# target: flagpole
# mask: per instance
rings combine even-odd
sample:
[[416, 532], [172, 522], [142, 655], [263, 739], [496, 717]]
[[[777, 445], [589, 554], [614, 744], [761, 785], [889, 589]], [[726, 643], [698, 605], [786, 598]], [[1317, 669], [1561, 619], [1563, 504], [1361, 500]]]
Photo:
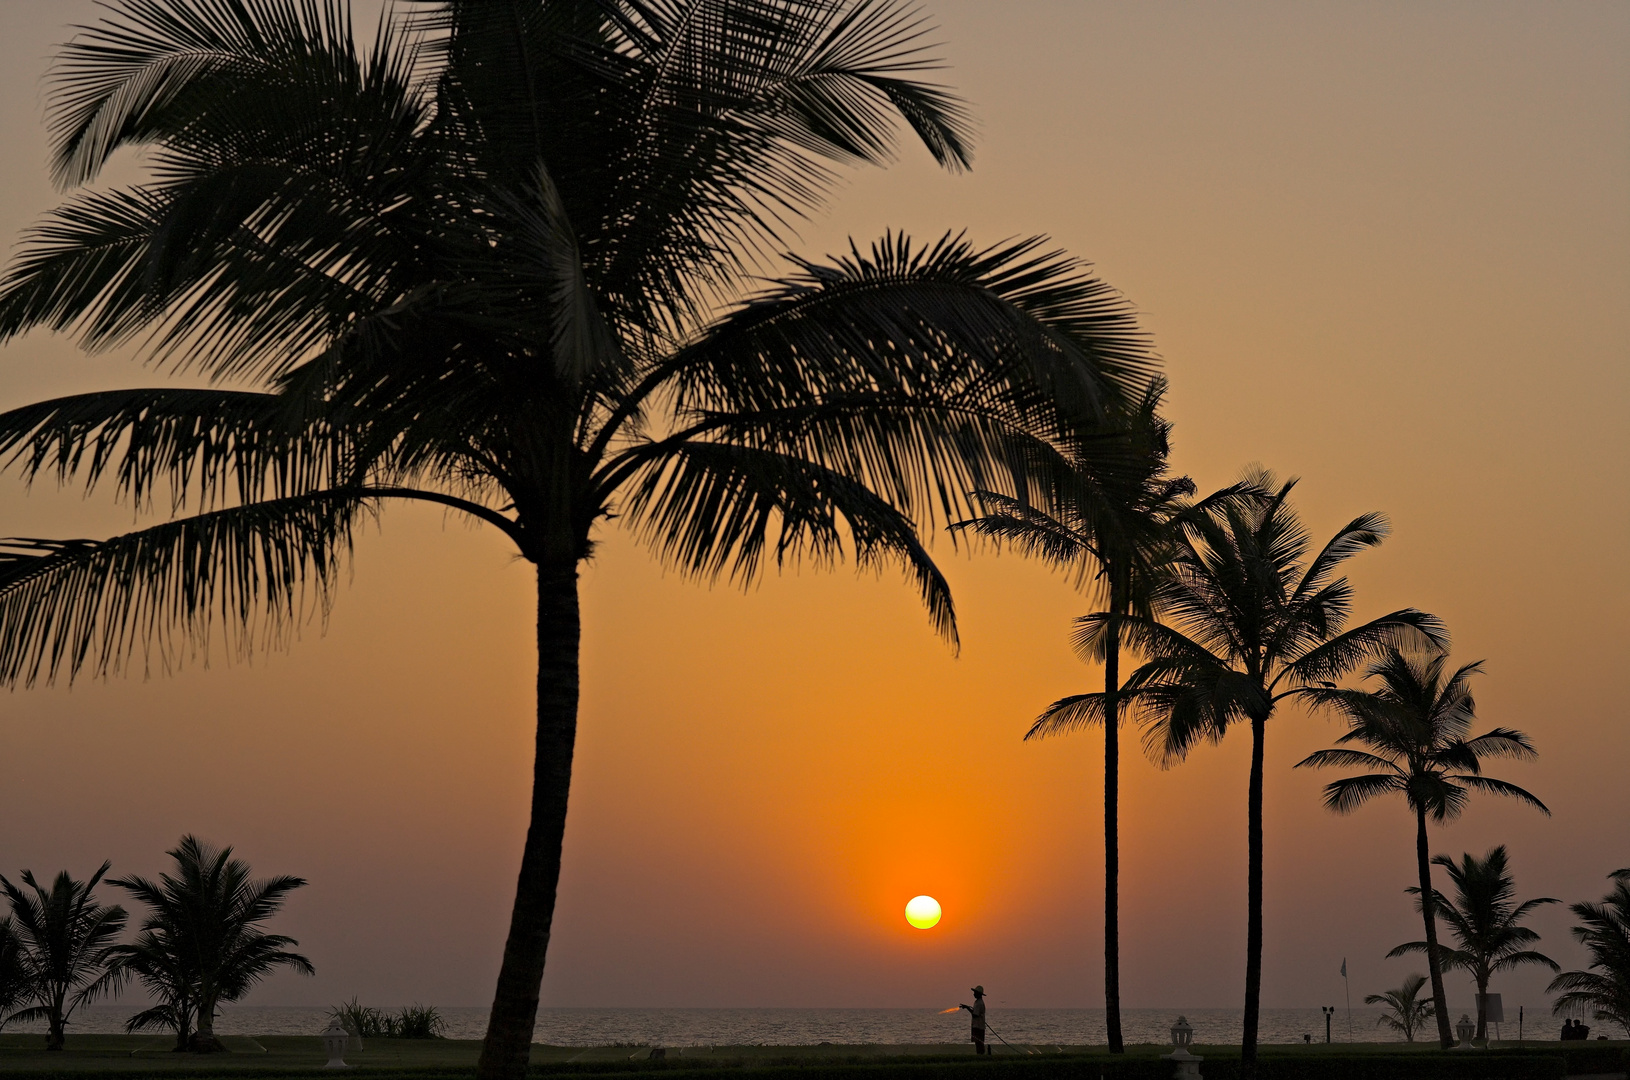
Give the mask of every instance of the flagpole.
[[1344, 982], [1344, 987], [1346, 991], [1346, 1003], [1348, 1026], [1349, 1043], [1353, 1042], [1352, 1029], [1350, 986], [1348, 980], [1346, 959], [1344, 958], [1342, 964], [1341, 972]]

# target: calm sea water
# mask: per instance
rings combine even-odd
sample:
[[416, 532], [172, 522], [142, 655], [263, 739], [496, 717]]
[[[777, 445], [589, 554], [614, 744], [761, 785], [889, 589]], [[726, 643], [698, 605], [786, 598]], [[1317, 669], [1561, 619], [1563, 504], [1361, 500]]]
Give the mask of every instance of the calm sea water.
[[[968, 1025], [962, 1014], [938, 1014], [931, 1009], [654, 1008], [567, 1008], [541, 1010], [534, 1041], [547, 1044], [585, 1047], [618, 1044], [645, 1044], [666, 1046], [942, 1043], [966, 1041]], [[1012, 1043], [1062, 1045], [1103, 1044], [1106, 1038], [1103, 1009], [992, 1009], [987, 1020], [991, 1028]], [[1239, 1043], [1243, 1027], [1240, 1009], [1132, 1009], [1123, 1011], [1123, 1032], [1128, 1043], [1168, 1043], [1170, 1027], [1181, 1012], [1191, 1022], [1197, 1043]], [[238, 1035], [300, 1035], [321, 1033], [328, 1019], [324, 1007], [227, 1007], [217, 1022], [217, 1032]], [[1262, 1009], [1260, 1039], [1269, 1043], [1301, 1043], [1305, 1034], [1324, 1040], [1324, 1017], [1315, 1009]], [[69, 1032], [117, 1033], [137, 1007], [106, 1005], [83, 1008], [76, 1013]], [[438, 1009], [446, 1020], [448, 1037], [477, 1040], [485, 1032], [486, 1008], [453, 1007]], [[1352, 1010], [1353, 1041], [1402, 1041], [1402, 1037], [1376, 1025], [1380, 1012], [1367, 1008]], [[1345, 1010], [1334, 1020], [1333, 1035], [1337, 1042], [1349, 1039]], [[1541, 1037], [1550, 1030], [1547, 1016], [1542, 1030], [1529, 1025], [1528, 1037]], [[7, 1025], [7, 1031], [44, 1030], [37, 1025]], [[1506, 1037], [1516, 1037], [1516, 1025], [1508, 1023]]]

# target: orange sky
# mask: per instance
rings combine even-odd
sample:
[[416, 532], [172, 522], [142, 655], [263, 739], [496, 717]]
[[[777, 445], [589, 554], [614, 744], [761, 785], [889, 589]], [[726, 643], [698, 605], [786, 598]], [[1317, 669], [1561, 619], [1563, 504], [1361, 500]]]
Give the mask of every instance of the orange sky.
[[[1214, 488], [1252, 460], [1303, 477], [1299, 504], [1317, 534], [1373, 508], [1393, 515], [1396, 537], [1354, 563], [1362, 615], [1415, 604], [1449, 620], [1459, 660], [1487, 659], [1478, 697], [1484, 720], [1530, 731], [1543, 758], [1496, 771], [1550, 802], [1555, 818], [1483, 800], [1433, 844], [1451, 853], [1509, 843], [1522, 896], [1594, 897], [1630, 855], [1630, 727], [1622, 695], [1630, 503], [1626, 490], [1630, 259], [1630, 8], [1618, 3], [1173, 5], [934, 0], [956, 85], [975, 105], [984, 131], [972, 175], [946, 177], [915, 151], [893, 170], [860, 175], [796, 246], [813, 254], [899, 226], [922, 237], [965, 226], [981, 241], [1043, 231], [1094, 263], [1141, 308], [1172, 376], [1178, 467]], [[1067, 650], [1067, 620], [1085, 608], [1062, 579], [1012, 556], [943, 554], [958, 600], [964, 650], [953, 658], [894, 575], [789, 574], [744, 593], [678, 581], [613, 531], [585, 578], [584, 699], [574, 800], [546, 1005], [946, 1005], [977, 980], [999, 1005], [1101, 1006], [1101, 739], [1090, 735], [1029, 746], [1018, 739], [1040, 705], [1096, 680]], [[282, 923], [319, 966], [316, 980], [280, 976], [252, 1001], [485, 1004], [496, 968], [524, 822], [530, 747], [530, 574], [493, 535], [415, 508], [391, 510], [363, 543], [326, 634], [313, 625], [289, 655], [0, 698], [0, 869], [156, 871], [183, 830], [237, 845], [259, 870], [309, 876]], [[1420, 928], [1401, 890], [1413, 879], [1412, 823], [1399, 805], [1332, 819], [1316, 802], [1321, 779], [1288, 766], [1337, 734], [1327, 722], [1284, 713], [1268, 736], [1266, 1005], [1309, 1006], [1339, 999], [1343, 955], [1357, 996], [1396, 984], [1411, 965], [1381, 957]], [[1237, 1006], [1243, 973], [1245, 740], [1241, 734], [1166, 773], [1131, 755], [1123, 786], [1124, 987], [1129, 1006]], [[64, 24], [94, 18], [91, 0], [12, 0], [0, 7], [0, 232], [9, 239], [55, 200], [45, 176], [40, 77]], [[0, 350], [0, 405], [153, 378], [122, 357], [85, 359], [65, 340], [36, 335]], [[129, 510], [0, 481], [0, 535], [102, 535], [129, 526]], [[900, 909], [921, 891], [946, 907], [935, 931], [909, 930]], [[1564, 912], [1536, 918], [1552, 956], [1577, 966]], [[1540, 1005], [1544, 976], [1497, 985], [1510, 1004]]]

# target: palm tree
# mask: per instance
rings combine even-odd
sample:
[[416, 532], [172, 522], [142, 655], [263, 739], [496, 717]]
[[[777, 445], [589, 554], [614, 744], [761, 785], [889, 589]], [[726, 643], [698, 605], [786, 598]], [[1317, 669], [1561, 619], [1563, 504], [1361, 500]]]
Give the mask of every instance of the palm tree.
[[15, 932], [12, 918], [0, 918], [0, 1031], [14, 1010], [33, 995], [34, 978], [27, 962], [27, 955]]
[[125, 1031], [172, 1030], [176, 1035], [175, 1052], [191, 1049], [196, 1002], [197, 976], [188, 965], [186, 957], [164, 928], [143, 930], [132, 944], [114, 947], [109, 961], [118, 966], [123, 974], [135, 978], [155, 1001], [154, 1005], [131, 1016], [125, 1022]]
[[[282, 966], [310, 976], [316, 972], [307, 958], [286, 948], [299, 943], [288, 936], [264, 934], [260, 926], [280, 910], [290, 892], [306, 884], [305, 879], [287, 875], [252, 881], [248, 863], [232, 857], [233, 848], [214, 849], [188, 834], [169, 854], [175, 861], [176, 875], [161, 874], [158, 882], [137, 876], [110, 881], [149, 907], [137, 944], [113, 950], [114, 962], [130, 964], [130, 973], [146, 980], [161, 998], [159, 1009], [168, 1011], [180, 1037], [189, 1017], [195, 1018], [197, 1030], [187, 1045], [195, 1051], [211, 1052], [223, 1049], [212, 1029], [219, 1003], [238, 1000], [267, 975]], [[149, 1026], [162, 1024], [163, 1013], [156, 1013]]]
[[1078, 643], [1085, 658], [1104, 664], [1104, 692], [1073, 695], [1051, 704], [1027, 731], [1027, 740], [1099, 725], [1105, 731], [1104, 776], [1105, 895], [1104, 906], [1104, 969], [1107, 1040], [1110, 1053], [1124, 1053], [1120, 1003], [1118, 912], [1118, 821], [1120, 654], [1120, 621], [1133, 612], [1153, 618], [1152, 597], [1164, 566], [1175, 552], [1174, 531], [1185, 514], [1202, 513], [1241, 492], [1238, 486], [1223, 490], [1196, 505], [1187, 500], [1196, 490], [1191, 479], [1165, 473], [1169, 428], [1157, 415], [1165, 384], [1153, 383], [1140, 409], [1143, 420], [1131, 429], [1151, 440], [1148, 451], [1133, 458], [1142, 468], [1099, 477], [1086, 468], [1054, 498], [1055, 512], [998, 493], [978, 492], [982, 516], [960, 525], [982, 535], [1008, 541], [1024, 553], [1076, 572], [1078, 586], [1092, 582], [1103, 608], [1078, 621]]
[[[1412, 655], [1393, 647], [1368, 666], [1367, 677], [1381, 680], [1380, 688], [1370, 691], [1323, 686], [1308, 691], [1313, 707], [1333, 710], [1348, 720], [1349, 730], [1338, 741], [1338, 748], [1313, 753], [1295, 766], [1357, 768], [1373, 771], [1335, 781], [1325, 787], [1325, 806], [1336, 813], [1348, 814], [1378, 795], [1400, 793], [1416, 819], [1416, 851], [1425, 944], [1442, 1049], [1453, 1046], [1442, 979], [1445, 953], [1438, 944], [1435, 915], [1437, 893], [1431, 886], [1427, 818], [1442, 824], [1459, 818], [1472, 791], [1509, 796], [1549, 813], [1543, 803], [1519, 786], [1481, 775], [1481, 759], [1492, 757], [1532, 759], [1536, 754], [1526, 734], [1500, 727], [1473, 738], [1467, 737], [1476, 717], [1469, 679], [1482, 671], [1481, 662], [1466, 665], [1446, 675], [1447, 655], [1440, 651]], [[1348, 748], [1349, 743], [1365, 746], [1366, 750]]]
[[[1434, 856], [1431, 863], [1445, 867], [1455, 885], [1456, 895], [1452, 901], [1434, 892], [1433, 907], [1459, 943], [1458, 950], [1439, 946], [1439, 955], [1443, 969], [1459, 968], [1471, 974], [1476, 986], [1478, 1013], [1476, 1039], [1486, 1041], [1488, 985], [1495, 973], [1528, 964], [1543, 964], [1558, 972], [1559, 966], [1550, 958], [1527, 947], [1539, 940], [1539, 933], [1519, 923], [1537, 907], [1560, 902], [1553, 898], [1537, 898], [1514, 904], [1514, 880], [1508, 868], [1507, 849], [1502, 845], [1492, 848], [1481, 860], [1466, 852], [1459, 864], [1445, 855]], [[1392, 949], [1389, 958], [1427, 949], [1426, 942], [1410, 942]], [[1418, 886], [1406, 891], [1419, 895]]]
[[1547, 992], [1563, 991], [1554, 1003], [1553, 1012], [1558, 1015], [1582, 1008], [1591, 1009], [1596, 1021], [1617, 1023], [1630, 1036], [1630, 867], [1608, 875], [1615, 882], [1610, 892], [1597, 904], [1582, 902], [1570, 905], [1570, 910], [1579, 921], [1570, 931], [1588, 949], [1591, 959], [1589, 969], [1564, 972], [1551, 981]]
[[1365, 1004], [1382, 1006], [1385, 1011], [1378, 1021], [1378, 1025], [1385, 1024], [1404, 1035], [1407, 1042], [1413, 1043], [1416, 1031], [1421, 1029], [1434, 1012], [1433, 1001], [1418, 999], [1419, 992], [1428, 981], [1426, 976], [1413, 972], [1406, 978], [1401, 986], [1383, 993], [1368, 995], [1364, 1000]]
[[968, 164], [967, 113], [948, 90], [923, 80], [935, 64], [921, 19], [899, 0], [447, 0], [382, 23], [372, 50], [360, 51], [340, 2], [127, 0], [64, 50], [55, 85], [56, 178], [68, 187], [93, 179], [119, 147], [145, 145], [153, 183], [74, 196], [40, 224], [0, 288], [0, 341], [32, 328], [77, 329], [88, 348], [145, 336], [152, 355], [210, 375], [212, 388], [115, 391], [54, 400], [0, 415], [0, 446], [23, 471], [93, 485], [104, 478], [140, 506], [168, 497], [174, 518], [109, 540], [24, 540], [0, 555], [0, 681], [14, 684], [124, 667], [135, 652], [169, 667], [220, 631], [237, 650], [283, 643], [300, 617], [328, 602], [356, 522], [388, 500], [430, 501], [499, 530], [537, 570], [537, 721], [531, 814], [480, 1074], [519, 1078], [525, 1071], [550, 936], [578, 718], [579, 567], [613, 517], [680, 573], [748, 583], [770, 563], [898, 560], [923, 596], [935, 628], [954, 641], [952, 599], [917, 530], [969, 516], [966, 491], [1022, 493], [1060, 465], [1060, 441], [1126, 418], [1119, 401], [1147, 381], [1153, 360], [1125, 302], [1081, 265], [1032, 239], [981, 249], [955, 235], [924, 247], [898, 235], [828, 262], [794, 258], [777, 278], [758, 278], [793, 220], [820, 207], [841, 165], [888, 161], [898, 119], [949, 169]]
[[1253, 739], [1248, 791], [1248, 921], [1242, 1059], [1247, 1073], [1255, 1074], [1261, 986], [1262, 924], [1262, 793], [1266, 727], [1281, 701], [1307, 693], [1310, 687], [1340, 675], [1387, 645], [1408, 637], [1440, 642], [1442, 626], [1434, 616], [1407, 608], [1348, 629], [1353, 590], [1335, 571], [1348, 558], [1381, 542], [1387, 532], [1386, 520], [1376, 513], [1359, 517], [1340, 530], [1310, 558], [1309, 536], [1287, 501], [1296, 480], [1280, 484], [1269, 472], [1249, 473], [1245, 485], [1263, 493], [1257, 498], [1228, 500], [1206, 514], [1185, 518], [1175, 554], [1153, 600], [1173, 626], [1139, 614], [1120, 619], [1125, 643], [1150, 659], [1129, 676], [1120, 700], [1146, 723], [1146, 747], [1166, 767], [1181, 760], [1201, 741], [1220, 741], [1235, 724], [1249, 722]]
[[75, 881], [66, 870], [59, 873], [48, 890], [39, 884], [29, 870], [22, 873], [21, 882], [32, 894], [0, 875], [0, 886], [10, 903], [14, 931], [22, 952], [22, 962], [32, 977], [30, 998], [39, 1004], [12, 1014], [9, 1019], [26, 1021], [45, 1020], [48, 1028], [46, 1050], [61, 1051], [65, 1043], [65, 1029], [75, 1009], [119, 988], [122, 978], [118, 970], [107, 965], [108, 951], [125, 926], [126, 912], [116, 905], [99, 905], [93, 891], [112, 863], [104, 862], [87, 882]]

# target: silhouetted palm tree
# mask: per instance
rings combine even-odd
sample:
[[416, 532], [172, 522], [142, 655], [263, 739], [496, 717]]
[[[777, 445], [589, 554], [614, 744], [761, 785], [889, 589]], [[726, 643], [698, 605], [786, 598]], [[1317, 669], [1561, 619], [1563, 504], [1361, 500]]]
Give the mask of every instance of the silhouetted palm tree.
[[27, 961], [27, 955], [15, 932], [12, 918], [0, 918], [0, 1031], [10, 1018], [12, 1012], [32, 996], [35, 981]]
[[[1444, 952], [1438, 944], [1427, 834], [1427, 816], [1440, 823], [1458, 819], [1472, 791], [1510, 796], [1550, 814], [1542, 802], [1521, 787], [1481, 775], [1481, 759], [1491, 757], [1534, 758], [1535, 752], [1523, 732], [1498, 727], [1474, 738], [1467, 738], [1476, 716], [1469, 678], [1482, 671], [1480, 661], [1446, 674], [1447, 655], [1439, 651], [1415, 656], [1393, 647], [1368, 667], [1367, 676], [1382, 682], [1376, 691], [1325, 687], [1308, 691], [1313, 707], [1332, 709], [1348, 721], [1349, 731], [1336, 741], [1340, 748], [1314, 752], [1295, 766], [1369, 769], [1373, 771], [1336, 780], [1325, 787], [1325, 805], [1335, 813], [1350, 813], [1378, 795], [1400, 793], [1417, 819], [1416, 844], [1419, 895], [1441, 1047], [1448, 1049], [1455, 1041], [1450, 1028], [1442, 979]], [[1348, 744], [1359, 744], [1367, 750], [1347, 749]]]
[[1548, 992], [1562, 992], [1555, 1002], [1553, 1012], [1559, 1015], [1583, 1008], [1592, 1010], [1595, 1020], [1619, 1024], [1630, 1037], [1630, 867], [1609, 874], [1615, 885], [1599, 904], [1583, 902], [1570, 905], [1570, 910], [1580, 922], [1571, 928], [1572, 935], [1585, 946], [1591, 957], [1590, 969], [1563, 972], [1550, 982]]
[[130, 973], [140, 978], [146, 971], [159, 995], [171, 995], [159, 1007], [169, 1006], [179, 1030], [190, 1012], [198, 1029], [187, 1045], [201, 1053], [223, 1049], [212, 1030], [219, 1003], [237, 1000], [276, 968], [285, 967], [311, 976], [315, 971], [307, 957], [287, 950], [298, 942], [286, 936], [265, 934], [260, 926], [281, 908], [290, 892], [306, 884], [305, 879], [288, 875], [252, 881], [248, 863], [232, 857], [233, 848], [214, 849], [187, 834], [169, 854], [175, 861], [175, 874], [161, 874], [158, 883], [139, 876], [109, 881], [149, 907], [137, 944], [111, 950], [115, 964], [130, 963]]
[[29, 870], [22, 873], [21, 882], [32, 894], [0, 875], [0, 886], [10, 903], [13, 925], [31, 981], [31, 999], [39, 1004], [12, 1014], [10, 1020], [44, 1020], [48, 1026], [46, 1050], [63, 1050], [66, 1025], [77, 1008], [119, 988], [121, 974], [107, 965], [108, 951], [125, 926], [126, 914], [118, 905], [99, 905], [93, 891], [112, 863], [104, 862], [86, 883], [74, 880], [66, 870], [59, 873], [48, 890], [39, 884]]
[[1152, 597], [1164, 567], [1177, 551], [1176, 524], [1184, 515], [1203, 512], [1240, 493], [1239, 485], [1214, 494], [1198, 506], [1188, 501], [1195, 489], [1192, 480], [1165, 474], [1169, 427], [1157, 416], [1164, 385], [1153, 384], [1141, 408], [1144, 419], [1132, 428], [1151, 440], [1149, 450], [1135, 458], [1143, 467], [1113, 475], [1095, 475], [1088, 467], [1058, 493], [1053, 512], [1014, 498], [986, 492], [978, 494], [983, 515], [965, 525], [977, 533], [1010, 542], [1022, 552], [1076, 572], [1078, 585], [1092, 584], [1103, 609], [1078, 620], [1077, 643], [1084, 658], [1104, 664], [1104, 692], [1069, 696], [1048, 706], [1026, 734], [1026, 740], [1100, 725], [1105, 733], [1104, 780], [1105, 887], [1104, 966], [1107, 1041], [1110, 1053], [1124, 1053], [1119, 990], [1118, 816], [1121, 620], [1131, 612], [1153, 618]]
[[1384, 1024], [1403, 1034], [1408, 1042], [1413, 1043], [1415, 1034], [1433, 1014], [1434, 1006], [1432, 1001], [1418, 999], [1419, 992], [1428, 981], [1426, 976], [1412, 972], [1399, 987], [1380, 994], [1367, 995], [1364, 1004], [1381, 1005], [1384, 1011], [1377, 1024]]
[[[1520, 924], [1536, 907], [1560, 902], [1553, 898], [1537, 898], [1514, 904], [1515, 882], [1509, 870], [1506, 847], [1500, 845], [1490, 850], [1481, 860], [1466, 852], [1458, 865], [1450, 856], [1436, 855], [1431, 863], [1445, 867], [1456, 887], [1453, 901], [1436, 891], [1433, 900], [1435, 914], [1441, 917], [1459, 943], [1459, 949], [1438, 946], [1443, 969], [1460, 968], [1472, 975], [1478, 997], [1477, 1040], [1486, 1040], [1488, 987], [1494, 973], [1528, 964], [1544, 964], [1556, 972], [1560, 967], [1545, 955], [1527, 947], [1539, 940], [1539, 933]], [[1409, 942], [1391, 950], [1389, 957], [1428, 950], [1426, 942]], [[1407, 890], [1419, 896], [1418, 886]]]
[[1404, 637], [1441, 642], [1441, 625], [1434, 616], [1405, 608], [1348, 629], [1353, 590], [1335, 571], [1349, 557], [1381, 542], [1388, 528], [1380, 514], [1366, 514], [1347, 525], [1311, 556], [1308, 535], [1287, 501], [1296, 480], [1281, 484], [1268, 472], [1249, 475], [1245, 483], [1263, 493], [1259, 498], [1227, 500], [1211, 513], [1185, 519], [1176, 556], [1155, 595], [1155, 605], [1173, 625], [1136, 615], [1121, 619], [1124, 642], [1151, 658], [1128, 678], [1121, 701], [1147, 722], [1146, 746], [1166, 766], [1181, 760], [1201, 741], [1220, 741], [1236, 723], [1248, 723], [1253, 737], [1248, 800], [1248, 928], [1242, 1056], [1246, 1071], [1255, 1075], [1260, 1004], [1262, 937], [1262, 791], [1266, 725], [1281, 702], [1341, 674]]
[[778, 279], [755, 278], [793, 220], [820, 207], [840, 165], [889, 160], [899, 119], [948, 168], [966, 165], [968, 119], [959, 101], [923, 78], [935, 65], [920, 18], [900, 0], [449, 0], [383, 23], [372, 51], [359, 51], [342, 6], [286, 0], [128, 0], [64, 51], [55, 86], [56, 176], [66, 186], [92, 180], [120, 146], [147, 145], [154, 183], [74, 196], [37, 228], [0, 290], [0, 340], [34, 327], [78, 328], [90, 348], [150, 335], [153, 356], [191, 365], [228, 388], [116, 391], [50, 401], [0, 416], [0, 452], [12, 450], [25, 474], [113, 484], [136, 502], [170, 498], [180, 517], [110, 540], [26, 541], [0, 558], [0, 682], [24, 683], [82, 669], [117, 670], [134, 651], [168, 664], [220, 626], [241, 650], [283, 641], [309, 599], [325, 604], [357, 521], [387, 499], [421, 500], [457, 510], [502, 532], [537, 570], [538, 720], [529, 828], [480, 1071], [484, 1078], [524, 1074], [552, 923], [578, 718], [579, 572], [602, 521], [617, 518], [669, 565], [705, 580], [752, 580], [769, 561], [899, 560], [923, 596], [938, 630], [954, 637], [952, 600], [917, 528], [970, 516], [966, 491], [1019, 493], [1058, 461], [1057, 441], [1105, 422], [1153, 367], [1126, 303], [1078, 264], [1029, 239], [982, 250], [953, 235], [925, 248], [897, 235], [827, 263], [795, 259]]
[[135, 978], [155, 1001], [153, 1005], [129, 1017], [125, 1023], [125, 1031], [172, 1030], [176, 1035], [175, 1052], [191, 1049], [198, 979], [180, 948], [166, 928], [145, 928], [133, 943], [114, 947], [110, 954], [110, 963], [118, 967], [122, 975]]

